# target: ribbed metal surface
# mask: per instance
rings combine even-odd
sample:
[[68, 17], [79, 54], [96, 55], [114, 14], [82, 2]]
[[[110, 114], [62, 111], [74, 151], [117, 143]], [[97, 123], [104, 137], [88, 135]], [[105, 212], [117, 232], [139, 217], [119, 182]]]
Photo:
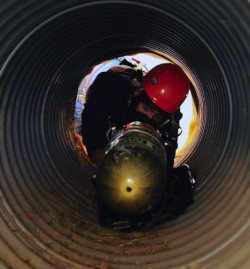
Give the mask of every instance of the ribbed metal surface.
[[[249, 185], [249, 23], [250, 13], [249, 2], [241, 0], [217, 1], [152, 1], [85, 1], [75, 0], [53, 1], [9, 0], [0, 2], [0, 142], [1, 157], [0, 170], [0, 268], [134, 268], [249, 268]], [[98, 223], [95, 192], [88, 178], [94, 170], [86, 161], [80, 162], [77, 156], [75, 143], [72, 134], [72, 112], [78, 84], [87, 67], [95, 62], [121, 54], [148, 50], [164, 55], [182, 66], [194, 83], [199, 101], [199, 128], [196, 139], [179, 162], [187, 161], [196, 173], [198, 181], [195, 202], [186, 213], [175, 221], [166, 223], [147, 232], [121, 233], [101, 227]]]

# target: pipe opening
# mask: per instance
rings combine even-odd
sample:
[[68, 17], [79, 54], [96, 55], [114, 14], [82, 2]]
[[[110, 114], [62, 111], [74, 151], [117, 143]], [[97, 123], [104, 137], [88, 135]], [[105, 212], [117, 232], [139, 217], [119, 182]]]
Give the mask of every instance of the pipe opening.
[[[76, 100], [75, 105], [74, 117], [75, 125], [75, 131], [77, 135], [81, 136], [81, 127], [82, 122], [81, 115], [85, 105], [87, 92], [89, 88], [96, 78], [101, 72], [107, 72], [110, 68], [114, 66], [119, 65], [122, 60], [125, 59], [135, 65], [143, 71], [144, 75], [150, 70], [158, 64], [167, 63], [171, 62], [168, 59], [154, 53], [138, 53], [140, 54], [126, 55], [120, 55], [116, 57], [118, 58], [108, 60], [89, 67], [87, 70], [89, 70], [86, 75], [84, 75], [78, 87]], [[197, 95], [194, 89], [193, 84], [186, 99], [182, 105], [180, 110], [183, 116], [180, 122], [180, 127], [178, 139], [178, 145], [176, 151], [176, 156], [175, 161], [179, 159], [185, 152], [193, 140], [195, 136], [199, 136], [196, 133], [198, 125], [198, 100]], [[83, 144], [80, 137], [79, 141], [80, 147], [83, 147], [83, 155], [88, 158], [86, 149]], [[196, 102], [193, 102], [195, 98]]]

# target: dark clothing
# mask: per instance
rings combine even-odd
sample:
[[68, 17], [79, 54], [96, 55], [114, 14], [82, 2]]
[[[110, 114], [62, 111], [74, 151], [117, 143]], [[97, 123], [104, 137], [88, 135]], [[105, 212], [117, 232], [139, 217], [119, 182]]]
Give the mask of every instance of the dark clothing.
[[82, 130], [83, 140], [88, 152], [89, 156], [91, 156], [94, 150], [100, 148], [105, 148], [108, 142], [107, 133], [110, 128], [117, 125], [121, 119], [123, 114], [127, 112], [128, 108], [128, 104], [130, 97], [136, 89], [131, 83], [131, 78], [136, 75], [136, 71], [130, 75], [128, 73], [127, 75], [116, 72], [109, 71], [104, 73], [100, 73], [88, 90], [86, 104], [82, 114]]

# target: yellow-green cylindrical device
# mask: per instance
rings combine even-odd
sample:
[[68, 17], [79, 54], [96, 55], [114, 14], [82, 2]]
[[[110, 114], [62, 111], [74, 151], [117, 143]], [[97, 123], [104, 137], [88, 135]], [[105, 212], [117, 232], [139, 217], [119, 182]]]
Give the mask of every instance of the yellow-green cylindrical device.
[[155, 129], [151, 125], [138, 122], [133, 122], [128, 124], [118, 131], [108, 145], [103, 159], [99, 167], [96, 179], [98, 193], [100, 198], [104, 205], [115, 213], [126, 216], [134, 216], [144, 214], [156, 206], [159, 202], [165, 189], [166, 181], [166, 154], [164, 144], [161, 139], [161, 134]]

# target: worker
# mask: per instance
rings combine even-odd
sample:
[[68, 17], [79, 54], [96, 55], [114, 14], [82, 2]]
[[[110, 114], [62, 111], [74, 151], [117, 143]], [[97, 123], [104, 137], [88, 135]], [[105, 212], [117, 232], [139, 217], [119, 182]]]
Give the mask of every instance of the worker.
[[[180, 106], [184, 101], [188, 93], [190, 85], [189, 80], [181, 68], [174, 64], [170, 63], [162, 64], [158, 65], [145, 74], [139, 69], [128, 61], [124, 60], [120, 65], [110, 68], [107, 72], [103, 72], [98, 75], [88, 90], [86, 98], [86, 102], [82, 115], [82, 137], [91, 161], [99, 167], [105, 152], [105, 148], [115, 132], [128, 123], [137, 121], [149, 124], [160, 132], [165, 143], [166, 148], [168, 179], [166, 190], [167, 198], [161, 203], [166, 205], [160, 208], [161, 214], [154, 223], [159, 223], [164, 220], [171, 219], [183, 213], [186, 209], [193, 201], [194, 180], [191, 171], [186, 164], [174, 169], [174, 159], [177, 146], [177, 142], [179, 130], [179, 122], [182, 117], [180, 110]], [[125, 223], [124, 227], [134, 227], [143, 222], [148, 222], [152, 223], [151, 217], [147, 214], [146, 218], [129, 220], [123, 217]], [[102, 221], [108, 226], [116, 225], [112, 218], [112, 214], [108, 213], [109, 219]], [[153, 215], [159, 215], [154, 212]]]

